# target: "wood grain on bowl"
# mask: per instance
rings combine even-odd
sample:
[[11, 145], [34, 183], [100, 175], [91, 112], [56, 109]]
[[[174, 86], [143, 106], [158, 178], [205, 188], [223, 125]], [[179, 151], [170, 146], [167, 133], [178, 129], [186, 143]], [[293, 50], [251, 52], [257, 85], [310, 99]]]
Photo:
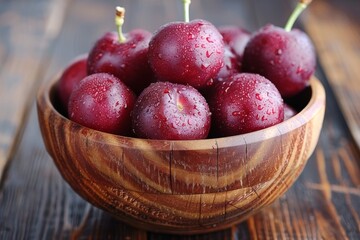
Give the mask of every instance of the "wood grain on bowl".
[[57, 111], [54, 90], [57, 79], [43, 87], [38, 96], [37, 104], [39, 123], [46, 148], [53, 159], [63, 177], [76, 192], [94, 205], [109, 212], [127, 223], [146, 229], [175, 233], [200, 233], [222, 229], [241, 221], [273, 202], [291, 186], [300, 174], [317, 143], [323, 120], [325, 109], [325, 93], [321, 84], [315, 77], [310, 80], [310, 96], [298, 99], [305, 107], [295, 116], [275, 126], [251, 133], [229, 137], [186, 141], [150, 140], [126, 137], [104, 133], [84, 127], [69, 120]]

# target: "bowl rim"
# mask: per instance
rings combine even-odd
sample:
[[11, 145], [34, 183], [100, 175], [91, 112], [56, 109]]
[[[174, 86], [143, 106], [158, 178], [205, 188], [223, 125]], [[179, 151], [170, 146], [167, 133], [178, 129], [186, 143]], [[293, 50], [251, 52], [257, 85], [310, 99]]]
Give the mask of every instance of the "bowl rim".
[[205, 150], [217, 148], [224, 148], [250, 144], [259, 142], [277, 137], [287, 133], [302, 126], [317, 115], [321, 111], [325, 108], [325, 99], [326, 99], [324, 86], [316, 76], [312, 76], [309, 81], [308, 87], [311, 89], [311, 96], [308, 102], [303, 109], [294, 116], [280, 123], [263, 129], [248, 133], [237, 135], [222, 137], [191, 140], [168, 140], [148, 139], [125, 136], [108, 133], [92, 129], [72, 121], [57, 110], [52, 101], [50, 95], [54, 91], [60, 77], [60, 74], [56, 74], [51, 80], [44, 83], [40, 88], [37, 95], [38, 109], [43, 110], [48, 106], [52, 114], [54, 114], [57, 118], [67, 122], [72, 125], [76, 129], [81, 129], [94, 134], [81, 134], [81, 136], [95, 142], [98, 141], [96, 136], [100, 135], [104, 138], [108, 140], [107, 144], [119, 145], [120, 142], [127, 146], [127, 142], [131, 142], [132, 146], [145, 150], [149, 149], [156, 150], [168, 150], [174, 146], [176, 146], [176, 150]]

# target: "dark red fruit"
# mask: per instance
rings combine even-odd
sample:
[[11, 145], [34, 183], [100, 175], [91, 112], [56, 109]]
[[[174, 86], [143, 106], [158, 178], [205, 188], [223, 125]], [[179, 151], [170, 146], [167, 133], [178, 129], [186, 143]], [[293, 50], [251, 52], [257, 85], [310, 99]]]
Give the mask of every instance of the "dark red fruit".
[[274, 83], [284, 98], [287, 97], [293, 96], [305, 88], [308, 84], [310, 78], [315, 71], [316, 63], [315, 51], [312, 43], [308, 36], [303, 32], [295, 29], [288, 32], [281, 28], [271, 25], [267, 25], [254, 34], [246, 46], [243, 58], [243, 71], [257, 73], [264, 76]]
[[87, 64], [87, 54], [85, 55], [81, 55], [72, 60], [63, 72], [59, 80], [57, 88], [58, 95], [60, 102], [62, 108], [67, 109], [69, 98], [73, 90], [77, 87], [79, 83], [83, 78], [87, 76], [86, 66]]
[[240, 73], [240, 65], [236, 56], [230, 49], [228, 46], [224, 46], [224, 64], [217, 75], [217, 76], [208, 81], [206, 86], [200, 89], [201, 92], [203, 96], [207, 99], [208, 97], [214, 89], [215, 85], [223, 81], [227, 78], [237, 73]]
[[149, 44], [149, 62], [159, 81], [166, 81], [183, 84], [188, 84], [196, 88], [201, 88], [205, 86], [210, 79], [216, 76], [223, 65], [224, 49], [222, 37], [216, 28], [209, 22], [202, 20], [194, 20], [190, 22], [177, 22], [169, 23], [161, 27], [154, 35]]
[[238, 26], [228, 25], [226, 26], [222, 26], [218, 28], [220, 33], [223, 37], [224, 44], [228, 46], [235, 55], [236, 55], [239, 62], [240, 64], [242, 61], [242, 59], [245, 47], [250, 38], [250, 32]]
[[150, 32], [139, 29], [135, 29], [124, 35], [126, 38], [125, 42], [121, 43], [119, 41], [118, 33], [114, 32], [108, 32], [97, 41], [89, 53], [88, 66], [88, 74], [98, 73], [103, 72], [112, 74], [120, 79], [132, 90], [136, 93], [139, 93], [152, 82], [154, 81], [154, 76], [149, 66], [147, 57], [148, 51], [148, 45], [152, 35]]
[[215, 90], [209, 98], [209, 104], [212, 115], [212, 119], [213, 129], [215, 136], [228, 136], [252, 132], [258, 130], [277, 124], [283, 121], [284, 117], [284, 112], [283, 101], [280, 94], [274, 85], [268, 79], [256, 74], [243, 73], [236, 74], [224, 81], [219, 83], [215, 86]]
[[96, 73], [88, 76], [82, 80], [77, 88], [72, 93], [69, 100], [68, 110], [70, 119], [80, 124], [93, 129], [105, 132], [116, 134], [126, 135], [130, 132], [131, 126], [130, 114], [136, 99], [134, 93], [116, 77], [110, 74], [104, 73]]
[[289, 105], [285, 103], [284, 106], [284, 120], [286, 120], [296, 115], [297, 113], [297, 111]]
[[210, 129], [210, 114], [208, 104], [202, 95], [194, 88], [188, 85], [184, 85], [167, 82], [157, 82], [152, 84], [142, 92], [138, 98], [132, 113], [132, 122], [133, 130], [136, 136], [144, 138], [157, 139], [179, 140], [196, 139], [202, 139], [207, 137]]
[[[250, 33], [246, 30], [237, 26], [228, 25], [226, 26], [222, 26], [218, 28], [219, 32], [223, 36], [224, 46], [224, 63], [222, 67], [217, 75], [212, 82], [208, 83], [209, 87], [219, 81], [222, 81], [228, 77], [234, 74], [242, 72], [242, 59], [244, 50], [247, 43], [250, 38]], [[208, 86], [204, 91], [209, 91]]]
[[[240, 73], [241, 69], [241, 65], [236, 55], [231, 50], [229, 46], [225, 46], [224, 49], [224, 63], [222, 67], [219, 72], [214, 79], [216, 80], [214, 81], [221, 81], [226, 78], [236, 73]], [[210, 85], [212, 84], [207, 84]]]

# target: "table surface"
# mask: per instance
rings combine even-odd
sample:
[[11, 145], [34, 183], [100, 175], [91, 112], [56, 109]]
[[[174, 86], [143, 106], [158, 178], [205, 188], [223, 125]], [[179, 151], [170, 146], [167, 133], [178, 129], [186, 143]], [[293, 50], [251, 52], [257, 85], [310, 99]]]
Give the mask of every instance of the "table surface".
[[[193, 236], [175, 236], [143, 231], [126, 225], [81, 199], [61, 177], [44, 147], [39, 129], [36, 112], [35, 99], [38, 87], [61, 70], [76, 56], [89, 50], [94, 42], [106, 31], [114, 30], [113, 17], [116, 2], [91, 0], [0, 0], [0, 213], [0, 239], [168, 239], [360, 239], [360, 110], [359, 106], [360, 96], [360, 2], [356, 0], [314, 0], [295, 25], [307, 32], [314, 42], [318, 56], [317, 76], [325, 86], [327, 97], [327, 106], [324, 123], [317, 147], [298, 180], [284, 195], [270, 206], [242, 223], [225, 230], [209, 234]], [[253, 31], [269, 22], [283, 27], [296, 2], [287, 0], [193, 0], [191, 7], [191, 18], [204, 18], [218, 26], [228, 24], [239, 25]], [[143, 28], [154, 31], [166, 22], [182, 19], [181, 0], [121, 0], [117, 2], [127, 8], [125, 31], [135, 28]]]

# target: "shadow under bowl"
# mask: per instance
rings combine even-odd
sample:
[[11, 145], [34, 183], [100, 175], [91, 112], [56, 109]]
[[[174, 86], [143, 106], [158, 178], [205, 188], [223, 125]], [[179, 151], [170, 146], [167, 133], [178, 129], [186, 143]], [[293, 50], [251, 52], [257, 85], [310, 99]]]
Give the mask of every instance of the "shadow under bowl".
[[299, 176], [317, 144], [323, 121], [325, 109], [325, 91], [319, 80], [313, 77], [308, 88], [290, 102], [293, 106], [301, 111], [293, 117], [277, 125], [251, 133], [229, 137], [181, 141], [140, 139], [109, 134], [88, 128], [71, 121], [60, 113], [55, 93], [58, 77], [41, 87], [37, 99], [38, 120], [45, 146], [63, 177], [76, 193], [95, 206], [108, 212], [122, 221], [139, 228], [153, 231], [180, 234], [203, 233], [223, 229], [240, 222], [272, 203], [289, 189]]

